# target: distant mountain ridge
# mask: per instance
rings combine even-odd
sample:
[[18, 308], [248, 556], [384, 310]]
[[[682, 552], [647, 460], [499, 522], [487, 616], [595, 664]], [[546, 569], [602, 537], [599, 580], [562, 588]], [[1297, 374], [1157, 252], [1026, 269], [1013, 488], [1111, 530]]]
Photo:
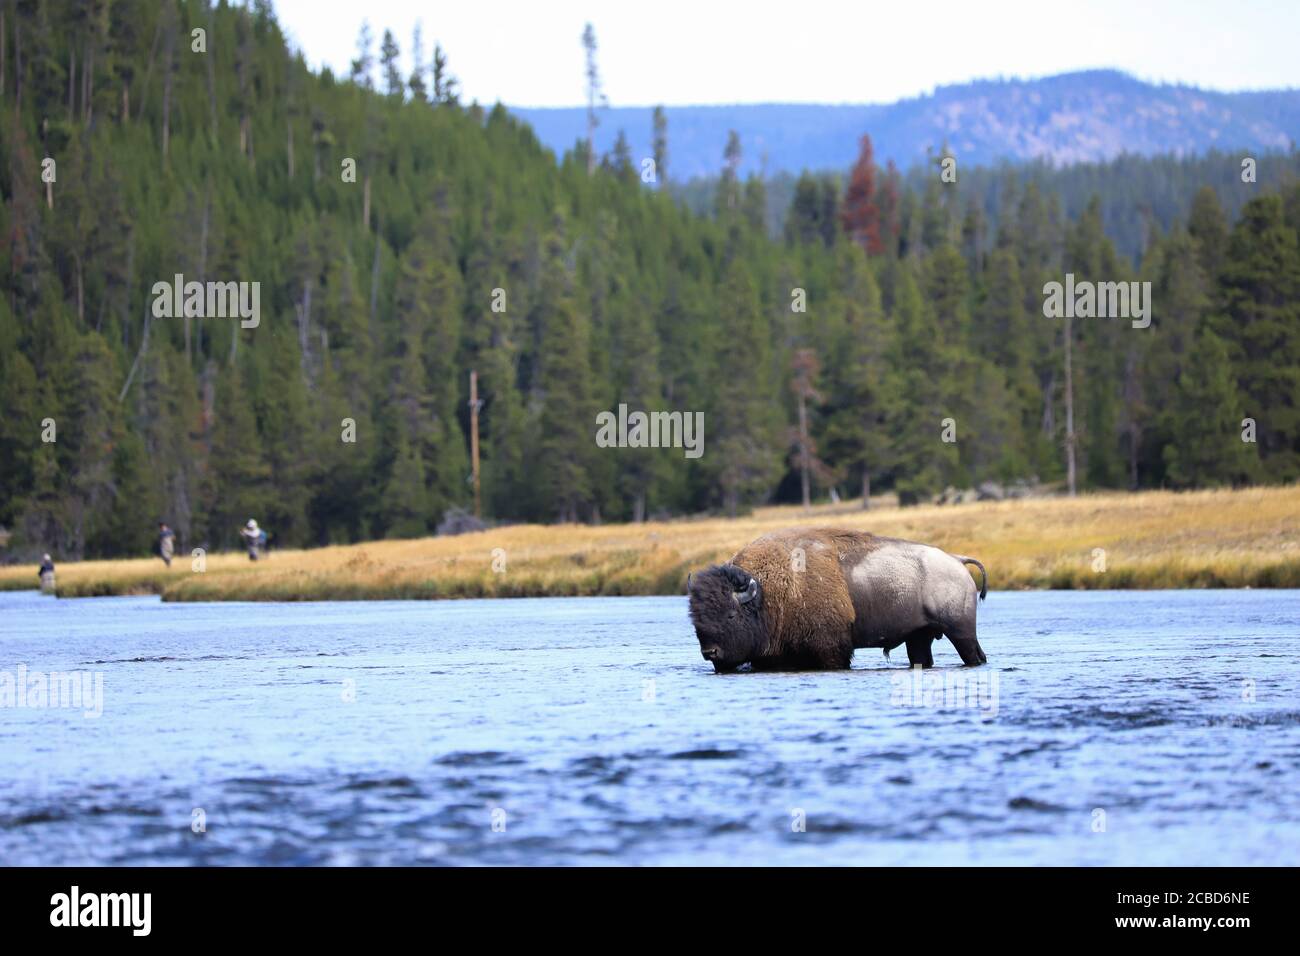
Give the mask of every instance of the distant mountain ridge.
[[[1044, 159], [1060, 165], [1111, 159], [1124, 153], [1194, 155], [1210, 149], [1274, 151], [1289, 150], [1300, 136], [1300, 89], [1228, 93], [1180, 85], [1151, 84], [1116, 70], [1090, 70], [1037, 79], [985, 80], [937, 88], [933, 93], [884, 105], [774, 104], [666, 107], [669, 129], [669, 174], [677, 180], [717, 174], [729, 129], [739, 132], [744, 153], [741, 171], [791, 172], [845, 168], [855, 159], [860, 135], [870, 132], [880, 164], [891, 158], [903, 169], [925, 160], [927, 149], [937, 151], [946, 142], [961, 163], [976, 164]], [[651, 155], [651, 107], [614, 107], [601, 111], [596, 146], [602, 154], [610, 150], [620, 129], [626, 133], [635, 159]], [[544, 144], [561, 154], [586, 135], [584, 108], [516, 108], [511, 111], [531, 124]]]

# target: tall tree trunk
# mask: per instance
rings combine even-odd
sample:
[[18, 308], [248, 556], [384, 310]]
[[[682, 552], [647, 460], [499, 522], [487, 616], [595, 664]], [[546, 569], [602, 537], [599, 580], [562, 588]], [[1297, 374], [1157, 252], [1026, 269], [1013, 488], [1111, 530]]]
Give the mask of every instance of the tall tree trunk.
[[369, 328], [372, 338], [376, 333], [378, 294], [381, 261], [380, 257], [381, 253], [380, 243], [381, 237], [377, 228], [375, 234], [370, 297], [369, 320]]
[[864, 464], [862, 478], [862, 510], [869, 510], [870, 506], [871, 485], [870, 484], [870, 473], [869, 468]]
[[169, 151], [170, 113], [171, 98], [173, 83], [173, 71], [174, 37], [169, 33], [166, 44], [164, 59], [164, 71], [165, 75], [164, 84], [162, 126], [162, 154], [164, 165], [166, 165]]
[[[211, 201], [210, 191], [205, 190], [203, 218], [201, 225], [199, 262], [199, 282], [207, 283], [207, 262]], [[195, 322], [195, 337], [200, 353], [202, 352], [201, 319]], [[187, 348], [187, 365], [189, 360], [189, 353]]]
[[77, 310], [79, 325], [84, 326], [85, 313], [84, 306], [84, 272], [83, 261], [80, 253], [74, 253], [74, 257], [76, 278], [76, 292]]
[[125, 278], [122, 288], [120, 300], [106, 292], [101, 294], [95, 328], [97, 333], [102, 333], [105, 314], [110, 308], [120, 319], [121, 325], [125, 328], [129, 327], [130, 290], [134, 285], [135, 276], [134, 271], [136, 237], [134, 231], [128, 230], [127, 237], [127, 251], [125, 269], [122, 274]]
[[21, 27], [21, 18], [16, 16], [14, 24], [15, 48], [15, 116], [19, 115], [21, 111], [22, 83], [23, 73]]
[[1040, 376], [1040, 391], [1043, 403], [1043, 410], [1041, 422], [1041, 429], [1044, 436], [1051, 440], [1055, 437], [1055, 415], [1054, 402], [1055, 382], [1054, 371], [1049, 371], [1046, 376]]
[[312, 283], [310, 279], [305, 279], [303, 283], [303, 293], [302, 300], [296, 307], [300, 348], [300, 361], [304, 382], [310, 390], [312, 384], [312, 378], [310, 372], [311, 359], [309, 342], [311, 301], [312, 297]]
[[469, 379], [469, 387], [471, 473], [475, 518], [481, 517], [480, 448], [479, 443], [479, 420], [480, 402], [478, 398], [477, 371], [471, 368]]
[[140, 347], [129, 371], [128, 376], [119, 394], [119, 402], [124, 399], [132, 383], [140, 361], [148, 349], [151, 318], [151, 308], [150, 303], [146, 297], [145, 308], [145, 318], [141, 343]]
[[371, 178], [368, 171], [364, 180], [363, 193], [363, 228], [368, 231], [370, 227]]
[[[211, 142], [214, 148], [218, 142], [218, 120], [215, 87], [214, 61], [212, 53], [205, 53], [207, 72], [207, 82], [210, 110]], [[214, 4], [208, 3], [208, 37], [215, 36]]]
[[809, 510], [811, 505], [810, 496], [810, 460], [808, 442], [808, 434], [806, 404], [806, 396], [801, 388], [798, 398], [801, 485], [802, 503], [804, 509]]
[[1072, 358], [1072, 322], [1067, 310], [1065, 325], [1064, 373], [1065, 381], [1067, 484], [1068, 494], [1072, 497], [1077, 496], [1076, 439], [1074, 424]]
[[141, 118], [146, 104], [149, 82], [154, 66], [158, 43], [163, 31], [163, 21], [166, 16], [165, 10], [160, 16], [155, 29], [155, 33], [152, 41], [147, 65], [144, 77], [142, 81], [137, 112], [137, 119]]
[[126, 279], [126, 285], [122, 295], [120, 314], [121, 324], [124, 329], [129, 329], [130, 289], [134, 286], [135, 278], [134, 268], [136, 252], [136, 236], [133, 230], [129, 235], [127, 246], [127, 260], [125, 273]]
[[75, 98], [76, 58], [75, 47], [69, 49], [68, 93], [68, 100], [67, 107], [69, 124], [71, 125], [75, 117]]
[[240, 14], [236, 58], [240, 115], [239, 125], [240, 149], [242, 155], [251, 156], [251, 132], [249, 124], [249, 62], [251, 55], [251, 42], [248, 31], [247, 15], [246, 11]]
[[1140, 429], [1136, 421], [1130, 421], [1128, 429], [1129, 475], [1129, 487], [1130, 491], [1136, 491], [1139, 485], [1138, 470], [1138, 453], [1140, 445]]
[[206, 458], [211, 452], [211, 445], [212, 429], [215, 417], [215, 382], [218, 370], [215, 362], [210, 359], [205, 365], [200, 379], [202, 440]]
[[1124, 391], [1127, 420], [1129, 483], [1130, 490], [1138, 490], [1138, 465], [1141, 430], [1139, 407], [1141, 396], [1138, 368], [1138, 357], [1135, 349], [1130, 348], [1126, 356], [1125, 379]]
[[[41, 147], [43, 152], [48, 156], [47, 138], [48, 132], [48, 117], [41, 121]], [[46, 195], [48, 208], [53, 209], [53, 193], [52, 189], [53, 183], [51, 180], [46, 180]]]
[[83, 119], [85, 125], [89, 125], [93, 117], [94, 73], [94, 59], [95, 49], [92, 38], [87, 40], [87, 53], [83, 70], [84, 91], [83, 96]]

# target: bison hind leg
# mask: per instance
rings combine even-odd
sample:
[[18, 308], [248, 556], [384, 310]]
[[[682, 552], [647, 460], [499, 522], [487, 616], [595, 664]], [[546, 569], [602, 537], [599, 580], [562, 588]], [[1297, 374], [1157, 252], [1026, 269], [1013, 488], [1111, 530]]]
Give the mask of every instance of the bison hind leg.
[[957, 651], [966, 666], [977, 666], [987, 663], [987, 659], [977, 639], [974, 621], [953, 625], [944, 628], [944, 633]]

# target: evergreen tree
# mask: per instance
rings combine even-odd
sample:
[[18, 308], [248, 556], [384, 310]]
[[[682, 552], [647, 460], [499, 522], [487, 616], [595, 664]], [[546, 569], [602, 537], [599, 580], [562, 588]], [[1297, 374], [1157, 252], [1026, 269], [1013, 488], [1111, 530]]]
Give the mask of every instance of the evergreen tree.
[[654, 108], [652, 120], [653, 124], [652, 141], [653, 158], [656, 174], [656, 178], [660, 184], [668, 184], [668, 141], [666, 113], [661, 105]]
[[594, 133], [599, 121], [596, 110], [603, 104], [604, 99], [596, 56], [597, 52], [597, 43], [593, 26], [589, 22], [585, 24], [581, 39], [584, 50], [587, 106], [587, 135], [585, 144], [587, 172], [589, 176], [594, 171], [596, 159]]
[[1189, 415], [1200, 417], [1204, 411], [1199, 403], [1185, 404], [1177, 395], [1178, 383], [1189, 367], [1198, 332], [1204, 322], [1210, 307], [1208, 278], [1203, 271], [1196, 243], [1187, 232], [1176, 232], [1164, 238], [1150, 253], [1149, 269], [1152, 274], [1152, 340], [1144, 358], [1147, 415], [1144, 422], [1146, 437], [1140, 456], [1140, 474], [1147, 483], [1158, 486], [1166, 484], [1166, 448], [1175, 440], [1176, 431], [1187, 432], [1181, 419]]
[[568, 262], [564, 218], [557, 215], [551, 231], [546, 238], [537, 318], [541, 331], [539, 389], [540, 410], [539, 417], [541, 490], [552, 511], [549, 517], [562, 522], [573, 522], [589, 517], [594, 491], [589, 478], [590, 461], [594, 447], [595, 409], [591, 398], [589, 330], [575, 302], [574, 277]]
[[1206, 276], [1211, 279], [1216, 278], [1222, 265], [1229, 232], [1228, 224], [1217, 196], [1212, 187], [1204, 186], [1195, 194], [1189, 215], [1187, 230], [1197, 247], [1199, 265]]
[[428, 102], [428, 89], [425, 79], [424, 49], [421, 24], [418, 20], [413, 28], [412, 47], [412, 71], [407, 82], [413, 99], [419, 102]]
[[219, 378], [214, 406], [214, 421], [210, 467], [204, 496], [207, 503], [208, 526], [203, 540], [212, 548], [231, 548], [239, 542], [238, 532], [247, 520], [264, 514], [274, 495], [270, 482], [270, 469], [266, 461], [242, 370], [237, 366]]
[[373, 35], [368, 21], [363, 20], [358, 34], [357, 45], [358, 54], [357, 58], [351, 61], [351, 70], [350, 77], [352, 82], [366, 89], [373, 89], [373, 70], [374, 66], [373, 49]]
[[870, 255], [879, 255], [884, 251], [880, 223], [880, 211], [876, 202], [875, 178], [876, 172], [872, 142], [869, 136], [865, 135], [861, 138], [859, 156], [850, 173], [850, 179], [841, 214], [844, 230], [854, 242], [858, 244]]
[[888, 361], [896, 349], [892, 330], [884, 318], [878, 287], [860, 249], [846, 246], [839, 255], [846, 293], [843, 303], [844, 322], [831, 356], [825, 449], [830, 462], [840, 462], [861, 491], [863, 509], [870, 508], [873, 476], [879, 478], [893, 466], [890, 440], [885, 428], [891, 390], [896, 383]]
[[1262, 474], [1267, 481], [1286, 482], [1300, 477], [1300, 340], [1300, 236], [1285, 223], [1283, 202], [1279, 196], [1264, 196], [1248, 202], [1230, 236], [1222, 269], [1217, 306], [1210, 327], [1224, 340], [1248, 416], [1257, 419]]
[[389, 30], [385, 29], [380, 50], [380, 62], [385, 81], [386, 92], [391, 97], [400, 97], [404, 95], [405, 83], [401, 75], [398, 62], [400, 55], [400, 50], [394, 36]]
[[714, 406], [718, 414], [706, 417], [706, 433], [714, 451], [712, 457], [721, 504], [726, 513], [733, 516], [743, 507], [762, 501], [770, 491], [779, 468], [772, 425], [772, 397], [766, 393], [772, 379], [761, 372], [771, 363], [770, 334], [763, 317], [760, 301], [750, 273], [744, 264], [733, 260], [722, 279], [720, 301], [722, 315], [717, 342], [717, 391]]
[[1179, 377], [1174, 397], [1175, 406], [1178, 410], [1171, 442], [1164, 447], [1169, 483], [1175, 487], [1209, 487], [1239, 483], [1252, 477], [1257, 470], [1256, 445], [1242, 441], [1242, 403], [1234, 381], [1226, 346], [1213, 332], [1205, 327], [1198, 336], [1188, 365]]
[[434, 102], [440, 105], [451, 106], [458, 106], [459, 90], [459, 82], [450, 71], [448, 65], [448, 57], [440, 44], [435, 44], [432, 67]]
[[[955, 479], [959, 465], [958, 444], [963, 438], [962, 430], [952, 433], [944, 420], [960, 418], [959, 410], [943, 386], [950, 362], [957, 359], [950, 349], [943, 349], [936, 321], [926, 305], [910, 266], [900, 265], [894, 283], [898, 339], [891, 365], [897, 370], [897, 380], [887, 412], [891, 450], [896, 466], [894, 485], [903, 504], [916, 503], [940, 492]], [[945, 440], [950, 434], [956, 441]]]

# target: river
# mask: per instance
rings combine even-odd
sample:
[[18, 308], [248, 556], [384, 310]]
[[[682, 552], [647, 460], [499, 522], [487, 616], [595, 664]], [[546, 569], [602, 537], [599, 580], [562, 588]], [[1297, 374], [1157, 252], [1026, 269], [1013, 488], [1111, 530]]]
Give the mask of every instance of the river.
[[56, 599], [29, 592], [0, 594], [0, 864], [1077, 864], [1296, 865], [1300, 857], [1300, 591], [994, 592], [980, 609], [980, 638], [990, 665], [964, 670], [947, 641], [936, 643], [934, 671], [910, 673], [901, 647], [888, 662], [879, 651], [859, 651], [848, 673], [715, 675], [699, 655], [682, 598], [603, 598], [277, 604], [165, 604], [155, 598]]

